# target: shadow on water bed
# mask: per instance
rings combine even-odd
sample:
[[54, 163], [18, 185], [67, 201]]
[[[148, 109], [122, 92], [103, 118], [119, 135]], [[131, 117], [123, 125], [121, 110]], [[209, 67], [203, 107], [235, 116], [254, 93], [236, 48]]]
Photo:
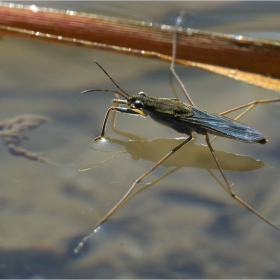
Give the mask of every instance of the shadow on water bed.
[[[146, 261], [140, 260], [130, 264], [125, 271], [123, 268], [113, 264], [104, 258], [82, 265], [78, 265], [87, 254], [87, 244], [82, 250], [82, 254], [78, 255], [74, 254], [72, 250], [73, 247], [81, 237], [80, 236], [70, 241], [68, 245], [69, 251], [58, 253], [45, 248], [35, 249], [0, 251], [1, 264], [0, 271], [0, 275], [1, 279], [22, 278], [41, 279], [66, 278], [71, 279], [76, 278], [78, 279], [83, 278], [87, 279], [96, 278], [132, 278], [154, 279], [165, 278], [208, 278], [210, 274], [215, 278], [220, 277], [216, 267], [219, 265], [226, 267], [234, 266], [238, 267], [242, 265], [236, 259], [228, 257], [226, 260], [223, 255], [215, 254], [211, 254], [206, 248], [194, 253], [190, 250], [179, 249], [175, 251], [170, 251], [168, 254], [157, 259]], [[280, 271], [271, 271], [270, 273], [258, 274], [261, 277], [265, 276], [271, 279], [280, 277]], [[242, 275], [230, 275], [234, 278], [251, 278], [255, 273]], [[211, 258], [211, 265], [207, 264], [201, 255], [206, 255]], [[122, 259], [124, 256], [118, 256]]]
[[22, 134], [23, 131], [28, 130], [34, 129], [47, 122], [51, 120], [48, 118], [43, 116], [26, 114], [27, 115], [22, 115], [6, 120], [0, 121], [0, 136], [2, 140], [12, 155], [19, 156], [44, 163], [52, 163], [48, 159], [44, 158], [38, 154], [30, 152], [24, 149], [19, 147], [24, 140], [28, 140], [28, 138]]

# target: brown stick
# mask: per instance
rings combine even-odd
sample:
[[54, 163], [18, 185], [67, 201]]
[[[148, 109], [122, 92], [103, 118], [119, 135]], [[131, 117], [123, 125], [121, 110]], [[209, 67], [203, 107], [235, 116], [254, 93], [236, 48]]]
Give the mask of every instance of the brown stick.
[[[29, 6], [1, 3], [0, 6], [0, 24], [2, 25], [72, 38], [105, 44], [136, 49], [142, 49], [169, 55], [171, 54], [173, 28], [163, 25], [155, 25], [148, 22], [144, 22], [120, 19], [98, 15], [54, 10]], [[280, 77], [280, 47], [278, 43], [268, 41], [251, 39], [240, 36], [222, 34], [189, 29], [181, 29], [178, 31], [177, 52], [177, 58], [232, 68], [275, 77]]]

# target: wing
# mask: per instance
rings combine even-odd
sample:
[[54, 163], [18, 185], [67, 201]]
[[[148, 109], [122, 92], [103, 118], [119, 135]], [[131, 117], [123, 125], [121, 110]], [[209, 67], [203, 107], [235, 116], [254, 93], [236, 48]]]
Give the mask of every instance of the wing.
[[203, 134], [206, 132], [215, 135], [229, 138], [249, 143], [258, 143], [265, 144], [267, 141], [264, 135], [258, 131], [244, 124], [226, 117], [221, 116], [211, 113], [205, 111], [191, 106], [193, 110], [194, 114], [192, 116], [186, 117], [183, 115], [180, 116], [180, 120], [186, 122], [190, 128], [198, 133]]

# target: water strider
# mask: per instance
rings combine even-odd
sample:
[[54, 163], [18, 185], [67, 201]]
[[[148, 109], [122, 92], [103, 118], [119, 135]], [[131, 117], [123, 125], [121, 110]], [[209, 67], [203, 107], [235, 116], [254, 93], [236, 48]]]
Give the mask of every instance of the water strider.
[[185, 103], [176, 98], [161, 98], [150, 96], [144, 92], [140, 92], [135, 95], [130, 95], [119, 86], [97, 61], [95, 62], [114, 84], [118, 90], [112, 90], [92, 89], [81, 92], [103, 91], [117, 94], [123, 97], [125, 100], [117, 99], [113, 99], [112, 102], [118, 105], [125, 105], [128, 107], [123, 107], [113, 106], [109, 108], [105, 116], [100, 136], [93, 140], [98, 141], [104, 138], [106, 126], [111, 112], [113, 111], [145, 117], [149, 116], [154, 120], [159, 123], [169, 127], [180, 133], [187, 135], [187, 138], [183, 139], [181, 143], [176, 146], [165, 155], [153, 166], [138, 178], [135, 181], [126, 193], [116, 205], [99, 221], [90, 234], [84, 237], [73, 252], [77, 253], [88, 239], [92, 236], [103, 223], [109, 219], [128, 198], [137, 185], [149, 174], [182, 147], [192, 140], [192, 132], [199, 134], [204, 135], [207, 145], [216, 164], [227, 186], [230, 195], [241, 204], [269, 225], [280, 231], [280, 228], [258, 212], [241, 199], [234, 193], [213, 149], [208, 134], [232, 139], [248, 143], [258, 143], [263, 144], [267, 143], [266, 137], [260, 132], [238, 121], [222, 116], [226, 114], [246, 107], [250, 108], [259, 103], [266, 103], [280, 101], [280, 99], [260, 100], [249, 103], [230, 110], [219, 115], [205, 111], [196, 107], [187, 92], [183, 84], [175, 71], [174, 64], [176, 53], [176, 38], [179, 25], [181, 21], [180, 15], [177, 20], [173, 40], [172, 60], [170, 68], [172, 73], [180, 85], [191, 105]]

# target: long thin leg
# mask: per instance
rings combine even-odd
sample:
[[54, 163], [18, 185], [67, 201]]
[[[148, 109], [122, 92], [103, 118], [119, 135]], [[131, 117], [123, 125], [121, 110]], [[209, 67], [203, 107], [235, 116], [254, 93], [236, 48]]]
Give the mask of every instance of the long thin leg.
[[161, 159], [152, 167], [146, 172], [144, 173], [138, 178], [135, 181], [126, 193], [116, 205], [100, 220], [91, 232], [91, 233], [84, 237], [82, 241], [77, 246], [74, 251], [76, 254], [82, 248], [84, 244], [97, 230], [103, 223], [111, 217], [126, 200], [135, 188], [143, 179], [160, 165], [166, 160], [183, 146], [189, 142], [192, 138], [191, 134], [190, 136], [177, 146], [174, 148]]
[[[271, 103], [276, 102], [280, 102], [280, 101], [279, 97], [278, 99], [259, 100], [256, 100], [240, 106], [230, 109], [219, 114], [220, 115], [224, 115], [235, 111], [243, 108], [249, 107], [251, 108], [247, 108], [250, 110], [255, 106], [258, 104]], [[245, 110], [243, 114], [242, 112], [242, 116], [249, 111]]]
[[172, 73], [182, 89], [184, 93], [189, 101], [191, 105], [195, 107], [195, 105], [187, 91], [184, 85], [175, 71], [174, 64], [175, 64], [176, 54], [176, 50], [177, 36], [178, 30], [182, 20], [183, 14], [186, 12], [181, 12], [176, 21], [176, 24], [174, 28], [172, 48], [172, 59], [170, 68], [171, 72]]
[[241, 204], [265, 222], [271, 226], [279, 231], [280, 231], [280, 228], [278, 227], [269, 220], [254, 209], [241, 199], [234, 193], [230, 184], [217, 158], [210, 142], [208, 134], [205, 135], [206, 142], [213, 157], [216, 163], [227, 186], [229, 190], [230, 195]]
[[150, 183], [144, 186], [133, 193], [130, 196], [129, 195], [125, 201], [124, 200], [121, 206], [124, 206], [124, 204], [128, 203], [133, 197], [139, 194], [148, 188], [149, 188], [154, 185], [158, 183], [167, 177], [180, 169], [182, 167], [176, 167], [166, 173], [164, 175]]
[[149, 183], [136, 191], [130, 195], [127, 199], [122, 205], [125, 203], [127, 203], [129, 201], [135, 196], [139, 194], [148, 188], [149, 188], [154, 185], [158, 183], [169, 176], [170, 175], [179, 170], [182, 167], [176, 167], [174, 168], [163, 175], [157, 179], [150, 183]]

